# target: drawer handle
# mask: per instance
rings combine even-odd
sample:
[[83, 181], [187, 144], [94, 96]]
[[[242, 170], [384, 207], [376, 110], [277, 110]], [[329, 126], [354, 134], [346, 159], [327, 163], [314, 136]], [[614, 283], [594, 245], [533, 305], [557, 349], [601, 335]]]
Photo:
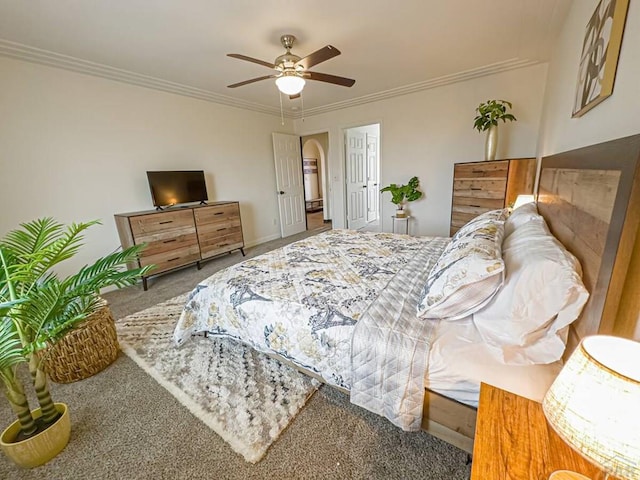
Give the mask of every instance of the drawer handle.
[[474, 204], [468, 206], [472, 207], [481, 208], [481, 206], [479, 205], [472, 205]]
[[160, 224], [164, 224], [173, 223], [173, 220], [169, 220], [167, 221], [162, 221], [158, 223]]
[[484, 173], [484, 170], [472, 170], [472, 173]]
[[227, 229], [228, 228], [219, 228], [221, 229], [217, 229], [217, 231], [223, 231]]
[[221, 215], [225, 212], [215, 212], [214, 215]]
[[481, 191], [482, 189], [483, 188], [475, 187], [471, 187], [471, 190], [476, 191]]
[[167, 262], [170, 262], [175, 261], [180, 259], [180, 257], [176, 257], [174, 258], [168, 259]]
[[163, 243], [169, 243], [177, 241], [177, 239], [171, 239], [163, 241]]

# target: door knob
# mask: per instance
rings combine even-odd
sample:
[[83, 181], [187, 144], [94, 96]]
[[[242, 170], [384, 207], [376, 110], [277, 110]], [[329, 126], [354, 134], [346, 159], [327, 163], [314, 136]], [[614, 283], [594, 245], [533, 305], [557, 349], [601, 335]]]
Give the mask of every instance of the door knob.
[[367, 188], [367, 185], [363, 185], [363, 188]]
[[279, 193], [278, 191], [279, 195], [283, 195], [286, 193], [283, 191], [279, 191]]

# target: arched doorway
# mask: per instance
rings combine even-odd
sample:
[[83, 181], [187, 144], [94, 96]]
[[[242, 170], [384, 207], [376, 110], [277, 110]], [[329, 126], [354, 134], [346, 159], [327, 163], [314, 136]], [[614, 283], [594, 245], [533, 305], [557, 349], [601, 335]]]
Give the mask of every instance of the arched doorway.
[[303, 172], [305, 196], [305, 205], [307, 220], [307, 230], [331, 229], [331, 222], [329, 212], [327, 181], [327, 172], [326, 163], [328, 144], [328, 134], [326, 133], [311, 135], [301, 137], [303, 165]]

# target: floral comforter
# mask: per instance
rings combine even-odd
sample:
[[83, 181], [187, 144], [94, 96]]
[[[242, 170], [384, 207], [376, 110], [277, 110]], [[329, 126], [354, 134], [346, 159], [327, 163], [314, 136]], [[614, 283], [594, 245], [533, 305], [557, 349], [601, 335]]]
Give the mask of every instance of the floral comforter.
[[446, 239], [342, 230], [331, 230], [248, 260], [218, 272], [202, 282], [191, 292], [174, 332], [174, 340], [179, 346], [195, 333], [203, 332], [236, 338], [260, 351], [273, 352], [319, 375], [328, 383], [349, 389], [351, 382], [351, 344], [354, 326], [393, 278], [413, 259], [424, 254], [426, 248], [436, 259], [446, 244]]

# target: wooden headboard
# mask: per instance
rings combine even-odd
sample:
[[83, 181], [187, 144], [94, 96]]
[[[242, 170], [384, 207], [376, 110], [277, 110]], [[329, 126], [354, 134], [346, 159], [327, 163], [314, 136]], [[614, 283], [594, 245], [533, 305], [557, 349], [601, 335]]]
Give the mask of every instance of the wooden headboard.
[[542, 158], [538, 190], [538, 209], [545, 218], [552, 232], [579, 260], [583, 269], [583, 280], [591, 296], [580, 317], [572, 326], [567, 351], [571, 352], [579, 340], [587, 335], [598, 333], [609, 334], [614, 333], [617, 317], [626, 317], [628, 321], [638, 322], [638, 312], [621, 312], [620, 307], [625, 289], [638, 288], [638, 274], [636, 267], [629, 268], [640, 223], [640, 134]]

